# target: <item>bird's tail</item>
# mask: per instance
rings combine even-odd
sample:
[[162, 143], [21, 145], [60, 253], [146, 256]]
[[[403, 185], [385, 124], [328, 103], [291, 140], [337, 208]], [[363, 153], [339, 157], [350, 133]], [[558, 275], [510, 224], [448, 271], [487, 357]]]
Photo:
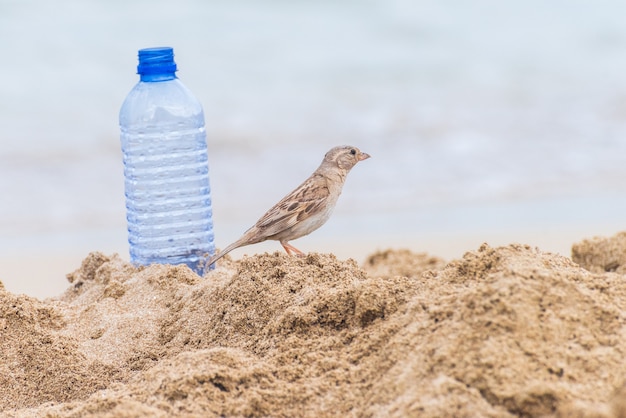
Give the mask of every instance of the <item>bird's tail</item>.
[[208, 265], [210, 266], [212, 265], [221, 258], [231, 251], [242, 246], [244, 246], [250, 244], [245, 241], [245, 236], [238, 240], [228, 246], [210, 259]]

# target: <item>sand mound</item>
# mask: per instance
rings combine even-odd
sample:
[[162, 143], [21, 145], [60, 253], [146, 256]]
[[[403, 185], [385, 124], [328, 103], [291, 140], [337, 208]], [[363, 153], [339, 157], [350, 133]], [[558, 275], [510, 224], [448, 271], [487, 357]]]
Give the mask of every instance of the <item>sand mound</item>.
[[[218, 270], [201, 279], [185, 267], [158, 266], [136, 269], [114, 256], [91, 253], [79, 270], [67, 276], [72, 285], [58, 300], [40, 301], [0, 290], [0, 388], [0, 406], [4, 416], [109, 417], [154, 416], [399, 416], [567, 416], [626, 417], [626, 278], [616, 273], [593, 274], [567, 258], [519, 245], [497, 248], [485, 246], [447, 264], [436, 258], [403, 250], [378, 252], [369, 257], [361, 268], [354, 260], [340, 261], [331, 255], [313, 254], [300, 258], [277, 254], [249, 257], [237, 262], [226, 260]], [[593, 251], [578, 245], [581, 259], [595, 260]]]
[[626, 232], [621, 232], [610, 238], [595, 237], [576, 244], [572, 247], [572, 259], [584, 268], [596, 273], [611, 272], [616, 272], [622, 274], [626, 273]]
[[115, 374], [100, 362], [89, 360], [80, 349], [81, 341], [73, 337], [63, 335], [62, 330], [68, 325], [57, 303], [46, 303], [24, 296], [16, 296], [7, 292], [0, 285], [0, 389], [0, 409], [29, 407], [39, 405], [47, 401], [63, 402], [78, 399], [84, 399], [95, 391], [106, 387]]

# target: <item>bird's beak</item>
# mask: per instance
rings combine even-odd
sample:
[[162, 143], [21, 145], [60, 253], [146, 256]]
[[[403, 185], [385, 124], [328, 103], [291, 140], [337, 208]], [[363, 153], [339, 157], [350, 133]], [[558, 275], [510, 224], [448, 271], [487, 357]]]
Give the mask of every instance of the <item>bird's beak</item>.
[[365, 153], [363, 153], [361, 152], [358, 158], [359, 161], [362, 161], [371, 157], [369, 154]]

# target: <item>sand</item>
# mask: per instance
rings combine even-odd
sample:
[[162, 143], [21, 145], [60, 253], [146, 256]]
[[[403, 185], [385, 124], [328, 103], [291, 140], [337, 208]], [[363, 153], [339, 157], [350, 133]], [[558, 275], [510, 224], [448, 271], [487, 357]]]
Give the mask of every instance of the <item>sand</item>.
[[626, 232], [611, 238], [596, 238], [573, 245], [572, 259], [520, 244], [494, 248], [486, 244], [452, 262], [404, 250], [374, 252], [362, 265], [327, 254], [312, 254], [299, 258], [277, 253], [246, 257], [236, 262], [226, 257], [217, 270], [202, 279], [183, 266], [152, 266], [136, 269], [117, 256], [92, 252], [77, 270], [68, 274], [69, 288], [58, 298], [41, 300], [0, 290], [0, 416], [13, 417], [326, 417], [539, 417], [626, 417]]

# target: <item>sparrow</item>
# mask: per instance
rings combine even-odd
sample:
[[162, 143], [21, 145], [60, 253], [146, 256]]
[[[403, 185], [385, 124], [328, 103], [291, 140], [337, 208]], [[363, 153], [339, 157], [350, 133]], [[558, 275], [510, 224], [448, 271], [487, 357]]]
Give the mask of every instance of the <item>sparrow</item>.
[[234, 249], [268, 240], [278, 240], [288, 254], [304, 255], [304, 253], [291, 245], [289, 241], [308, 235], [323, 225], [330, 217], [340, 195], [348, 173], [359, 162], [371, 157], [354, 146], [337, 146], [327, 152], [320, 166], [299, 186], [270, 209], [249, 229], [237, 240], [209, 260], [209, 266]]

